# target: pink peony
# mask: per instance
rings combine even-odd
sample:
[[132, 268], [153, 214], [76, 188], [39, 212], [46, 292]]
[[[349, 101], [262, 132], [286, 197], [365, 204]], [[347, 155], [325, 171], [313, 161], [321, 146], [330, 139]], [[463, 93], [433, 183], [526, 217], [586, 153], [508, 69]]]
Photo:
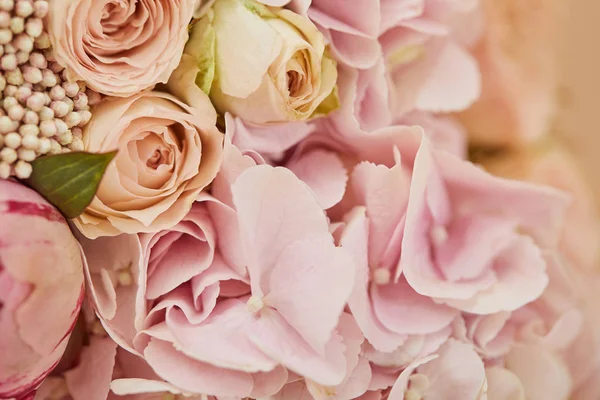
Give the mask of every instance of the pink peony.
[[0, 180], [0, 355], [0, 398], [30, 398], [42, 381], [57, 365], [62, 356], [79, 312], [83, 297], [83, 269], [84, 261], [79, 246], [62, 215], [39, 195], [33, 191], [13, 181]]
[[178, 64], [188, 37], [188, 25], [197, 6], [197, 0], [157, 0], [153, 1], [115, 0], [57, 0], [51, 2], [48, 24], [49, 35], [53, 46], [53, 53], [58, 63], [66, 68], [69, 80], [81, 80], [94, 90], [107, 95], [125, 97], [152, 87], [160, 82], [165, 84]]

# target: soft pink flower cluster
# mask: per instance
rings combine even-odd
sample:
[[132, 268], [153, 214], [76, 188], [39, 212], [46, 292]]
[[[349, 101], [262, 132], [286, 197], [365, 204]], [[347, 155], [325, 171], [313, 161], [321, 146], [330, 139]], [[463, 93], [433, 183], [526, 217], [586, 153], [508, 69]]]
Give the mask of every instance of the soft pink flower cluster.
[[[575, 246], [576, 229], [563, 229], [572, 197], [551, 187], [496, 177], [466, 159], [466, 136], [462, 126], [448, 114], [465, 110], [481, 95], [479, 65], [469, 51], [485, 31], [485, 15], [478, 0], [363, 0], [269, 0], [160, 1], [56, 0], [50, 13], [50, 32], [57, 59], [72, 77], [109, 96], [97, 105], [83, 135], [85, 150], [95, 152], [120, 149], [89, 208], [75, 222], [86, 261], [87, 303], [60, 365], [37, 391], [36, 400], [196, 399], [343, 400], [514, 400], [594, 400], [600, 397], [600, 318], [593, 312], [599, 298], [600, 277], [589, 268], [580, 268]], [[0, 262], [0, 289], [7, 278], [11, 294], [24, 292], [17, 287]], [[0, 307], [0, 326], [20, 327]], [[4, 261], [4, 234], [0, 229], [0, 261]], [[0, 358], [0, 398], [4, 368]]]

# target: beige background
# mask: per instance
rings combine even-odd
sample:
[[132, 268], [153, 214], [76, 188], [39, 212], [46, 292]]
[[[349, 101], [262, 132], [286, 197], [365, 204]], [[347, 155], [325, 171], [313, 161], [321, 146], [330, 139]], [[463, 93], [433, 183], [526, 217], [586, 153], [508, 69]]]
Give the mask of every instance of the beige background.
[[[561, 104], [555, 127], [555, 131], [565, 145], [571, 149], [583, 169], [598, 199], [600, 199], [600, 41], [600, 0], [564, 0], [570, 3], [570, 13], [561, 51], [562, 75]], [[600, 209], [600, 200], [597, 207]]]

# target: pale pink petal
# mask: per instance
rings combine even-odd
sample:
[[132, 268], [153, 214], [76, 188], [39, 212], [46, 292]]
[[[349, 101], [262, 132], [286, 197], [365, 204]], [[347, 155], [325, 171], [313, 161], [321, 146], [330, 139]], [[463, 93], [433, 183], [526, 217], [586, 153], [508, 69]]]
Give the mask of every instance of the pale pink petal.
[[[322, 399], [341, 400], [357, 398], [368, 390], [372, 375], [370, 366], [367, 358], [362, 353], [361, 346], [365, 340], [358, 326], [350, 314], [345, 313], [341, 316], [338, 328], [338, 333], [344, 337], [346, 364], [346, 376], [343, 382], [339, 386], [326, 388], [316, 385], [313, 382], [307, 381], [307, 386], [315, 399]], [[334, 395], [330, 395], [333, 391]]]
[[266, 288], [265, 280], [285, 248], [296, 241], [308, 239], [328, 232], [327, 220], [323, 211], [309, 188], [285, 168], [275, 168], [265, 165], [251, 168], [241, 175], [232, 187], [233, 197], [238, 217], [240, 233], [250, 275], [253, 294], [260, 295]]
[[286, 384], [289, 375], [287, 370], [281, 366], [277, 366], [273, 370], [266, 372], [259, 372], [252, 374], [253, 378], [253, 389], [250, 397], [255, 398], [261, 398], [271, 396], [280, 391], [282, 387]]
[[313, 396], [308, 389], [304, 381], [305, 380], [298, 380], [287, 384], [277, 393], [268, 400], [286, 400], [290, 399], [299, 400], [314, 400]]
[[250, 326], [248, 334], [252, 341], [268, 356], [284, 365], [290, 370], [295, 372], [322, 385], [333, 386], [342, 382], [346, 373], [346, 362], [344, 354], [344, 346], [340, 337], [334, 335], [327, 345], [323, 355], [317, 354], [311, 347], [296, 331], [293, 327], [288, 324], [278, 312], [265, 308], [261, 312], [260, 317]]
[[540, 250], [529, 237], [521, 236], [504, 252], [499, 255], [493, 262], [497, 282], [491, 287], [480, 292], [472, 298], [463, 300], [459, 299], [447, 300], [447, 304], [468, 312], [480, 314], [490, 314], [501, 311], [513, 311], [536, 299], [542, 294], [548, 283], [548, 277], [545, 272], [546, 262]]
[[445, 400], [466, 399], [478, 399], [485, 384], [485, 373], [483, 363], [472, 347], [466, 344], [450, 339], [440, 349], [437, 356], [432, 356], [416, 361], [404, 370], [394, 385], [388, 400], [404, 400], [405, 392], [409, 387], [409, 380], [414, 371], [419, 375], [424, 376], [427, 382], [427, 386], [423, 388], [426, 398]]
[[322, 208], [327, 209], [340, 202], [344, 195], [348, 178], [347, 172], [341, 160], [335, 153], [320, 149], [309, 152], [289, 162], [286, 167], [293, 172], [296, 176], [310, 187]]
[[368, 291], [369, 285], [368, 243], [369, 228], [364, 208], [354, 210], [346, 224], [340, 241], [341, 245], [351, 253], [356, 267], [356, 273], [353, 291], [348, 301], [349, 306], [352, 313], [365, 336], [374, 347], [382, 351], [391, 351], [398, 347], [403, 340], [403, 336], [390, 331], [377, 319], [373, 311]]
[[[375, 268], [382, 267], [381, 263], [384, 252], [390, 246], [390, 239], [403, 218], [405, 213], [409, 195], [410, 178], [404, 170], [403, 170], [399, 160], [391, 169], [383, 165], [376, 165], [369, 163], [361, 163], [354, 168], [351, 177], [352, 188], [358, 202], [366, 207], [366, 212], [369, 223], [369, 264]], [[398, 245], [397, 252], [401, 250]]]
[[[378, 37], [381, 17], [380, 14], [379, 1], [363, 0], [355, 0], [350, 8], [345, 0], [313, 0], [309, 14], [313, 9], [317, 9], [322, 13], [345, 25], [350, 26], [367, 35], [374, 37]], [[330, 29], [341, 29], [338, 25], [329, 24], [324, 21], [316, 21]]]
[[276, 155], [287, 150], [305, 138], [313, 132], [315, 126], [302, 122], [292, 122], [283, 124], [271, 125], [256, 125], [248, 123], [244, 123], [240, 118], [233, 117], [228, 112], [226, 115], [226, 130], [231, 139], [232, 144], [238, 148], [241, 152], [252, 151], [265, 155]]
[[431, 361], [436, 359], [439, 355], [432, 355], [415, 361], [405, 368], [399, 376], [393, 385], [388, 397], [388, 400], [405, 400], [405, 392], [408, 388], [409, 384], [409, 379], [418, 367]]
[[175, 349], [171, 344], [152, 337], [144, 352], [145, 358], [159, 376], [186, 391], [221, 396], [248, 396], [252, 389], [253, 383], [251, 375], [244, 372], [227, 370], [191, 359]]
[[276, 367], [276, 363], [270, 359], [253, 345], [246, 336], [247, 327], [252, 323], [253, 318], [251, 313], [246, 308], [246, 303], [236, 299], [230, 299], [219, 302], [208, 318], [201, 323], [193, 326], [185, 319], [174, 316], [166, 319], [166, 323], [174, 337], [176, 346], [185, 354], [193, 359], [224, 368], [249, 372], [268, 371], [272, 370]]
[[447, 112], [464, 110], [472, 104], [479, 96], [481, 89], [481, 78], [476, 61], [468, 52], [454, 43], [448, 42], [442, 48], [437, 56], [436, 63], [437, 67], [431, 71], [429, 76], [416, 98], [416, 109], [437, 112]]
[[398, 282], [385, 285], [373, 285], [371, 292], [374, 312], [383, 325], [392, 331], [401, 334], [426, 334], [436, 332], [449, 325], [456, 316], [457, 311], [443, 304], [437, 304], [430, 298], [417, 294], [402, 277]]
[[[235, 146], [231, 143], [231, 139], [228, 135], [224, 140], [223, 157], [223, 161], [220, 169], [211, 186], [211, 193], [215, 198], [229, 206], [233, 206], [231, 190], [231, 186], [243, 172], [257, 164], [254, 159], [245, 155]], [[231, 118], [232, 124], [236, 121]]]
[[354, 265], [350, 256], [344, 249], [335, 247], [331, 236], [327, 234], [310, 240], [295, 242], [284, 249], [270, 276], [270, 291], [265, 298], [265, 302], [276, 309], [281, 315], [298, 333], [309, 344], [320, 354], [323, 354], [353, 287]]
[[64, 374], [65, 381], [73, 400], [105, 400], [109, 392], [109, 386], [112, 379], [113, 370], [115, 363], [117, 344], [109, 338], [104, 338], [92, 337], [89, 346], [83, 348], [81, 352], [78, 365]]
[[430, 140], [434, 148], [451, 153], [462, 159], [466, 159], [467, 155], [467, 135], [464, 127], [452, 117], [445, 116], [432, 113], [418, 111], [414, 111], [403, 116], [399, 122], [408, 125], [420, 125], [424, 130], [426, 135]]
[[120, 396], [127, 395], [142, 394], [159, 393], [163, 396], [165, 393], [182, 394], [181, 390], [170, 384], [162, 381], [158, 381], [136, 378], [123, 378], [121, 379], [115, 379], [110, 385], [111, 391], [115, 394]]
[[405, 21], [417, 17], [423, 13], [426, 1], [424, 0], [407, 0], [403, 1], [389, 0], [380, 0], [381, 14], [381, 18], [382, 18], [380, 30], [381, 33], [395, 26], [402, 21]]

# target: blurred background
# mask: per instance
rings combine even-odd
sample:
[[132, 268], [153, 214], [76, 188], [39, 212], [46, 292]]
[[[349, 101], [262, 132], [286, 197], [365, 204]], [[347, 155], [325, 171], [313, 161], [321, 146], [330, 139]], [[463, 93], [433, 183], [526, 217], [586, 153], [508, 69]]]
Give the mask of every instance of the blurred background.
[[[600, 121], [600, 46], [596, 43], [594, 38], [600, 37], [600, 1], [594, 0], [570, 0], [568, 9], [570, 14], [566, 22], [566, 27], [560, 47], [559, 62], [561, 66], [560, 75], [560, 100], [557, 118], [554, 128], [556, 134], [561, 142], [570, 149], [596, 196], [600, 200]], [[597, 207], [600, 211], [600, 201], [596, 201]]]

